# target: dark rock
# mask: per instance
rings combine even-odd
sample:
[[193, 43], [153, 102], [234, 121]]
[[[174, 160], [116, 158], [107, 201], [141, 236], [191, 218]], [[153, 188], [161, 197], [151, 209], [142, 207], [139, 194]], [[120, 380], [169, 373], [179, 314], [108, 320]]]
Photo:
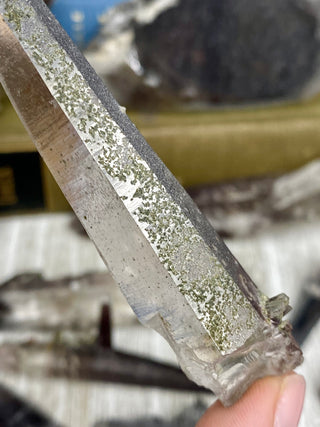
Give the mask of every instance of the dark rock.
[[[100, 34], [88, 49], [88, 59], [104, 78], [119, 102], [130, 107], [169, 106], [187, 102], [196, 103], [236, 103], [297, 97], [313, 94], [319, 90], [320, 84], [317, 80], [319, 41], [317, 36], [320, 13], [320, 4], [315, 0], [180, 0], [133, 0], [121, 4], [109, 11], [102, 20], [103, 24]], [[140, 14], [147, 10], [142, 20]]]
[[290, 97], [301, 89], [311, 77], [315, 70], [319, 45], [316, 35], [317, 19], [306, 7], [302, 9], [300, 1], [290, 0], [206, 0], [181, 0], [178, 5], [163, 12], [150, 24], [136, 26], [135, 39], [139, 59], [146, 74], [157, 75], [161, 85], [156, 89], [173, 97], [219, 102], [233, 102]]
[[0, 386], [0, 423], [1, 427], [60, 427], [37, 408], [35, 407], [27, 401], [17, 396], [10, 390], [1, 385]]

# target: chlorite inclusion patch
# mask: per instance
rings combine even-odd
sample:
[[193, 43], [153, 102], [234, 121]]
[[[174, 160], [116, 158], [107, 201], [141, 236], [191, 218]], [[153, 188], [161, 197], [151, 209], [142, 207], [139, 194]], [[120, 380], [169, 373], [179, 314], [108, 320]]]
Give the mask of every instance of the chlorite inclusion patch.
[[185, 297], [221, 352], [226, 353], [243, 344], [252, 334], [258, 321], [258, 315], [218, 260], [209, 250], [189, 220], [184, 215], [180, 207], [175, 203], [147, 164], [140, 156], [91, 90], [82, 76], [64, 50], [46, 34], [47, 29], [40, 33], [30, 32], [36, 15], [31, 7], [22, 10], [20, 4], [14, 0], [6, 1], [6, 18], [14, 26], [22, 44], [34, 62], [52, 94], [68, 117], [94, 157], [107, 174], [108, 178], [148, 240], [161, 261], [172, 277], [180, 291]]

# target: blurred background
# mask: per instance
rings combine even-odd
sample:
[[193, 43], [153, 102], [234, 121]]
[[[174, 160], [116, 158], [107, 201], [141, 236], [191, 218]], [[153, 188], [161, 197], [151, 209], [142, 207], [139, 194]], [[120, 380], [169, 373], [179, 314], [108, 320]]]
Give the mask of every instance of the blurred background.
[[[320, 0], [200, 0], [53, 0], [46, 3], [150, 144], [192, 197], [260, 288], [270, 296], [283, 292], [289, 295], [293, 311], [288, 315], [295, 327], [294, 334], [302, 345], [306, 362], [297, 370], [306, 376], [308, 389], [300, 426], [320, 426], [320, 372], [318, 358], [320, 348]], [[195, 389], [181, 378], [173, 352], [162, 338], [139, 324], [39, 155], [4, 92], [0, 86], [0, 369], [0, 426], [140, 426], [191, 427], [214, 399], [210, 393]]]

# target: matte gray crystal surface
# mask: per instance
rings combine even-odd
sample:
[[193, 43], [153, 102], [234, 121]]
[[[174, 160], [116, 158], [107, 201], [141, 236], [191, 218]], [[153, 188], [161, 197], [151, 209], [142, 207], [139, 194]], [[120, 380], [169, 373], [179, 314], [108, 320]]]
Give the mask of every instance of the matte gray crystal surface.
[[188, 196], [150, 148], [58, 25], [41, 0], [0, 0], [0, 74], [2, 82], [32, 136], [37, 147], [118, 283], [141, 322], [154, 328], [166, 338], [174, 350], [185, 373], [196, 382], [212, 390], [227, 405], [233, 403], [255, 379], [266, 375], [279, 374], [291, 370], [302, 361], [301, 352], [291, 335], [290, 327], [281, 317], [288, 311], [288, 301], [283, 295], [270, 300], [259, 291]]

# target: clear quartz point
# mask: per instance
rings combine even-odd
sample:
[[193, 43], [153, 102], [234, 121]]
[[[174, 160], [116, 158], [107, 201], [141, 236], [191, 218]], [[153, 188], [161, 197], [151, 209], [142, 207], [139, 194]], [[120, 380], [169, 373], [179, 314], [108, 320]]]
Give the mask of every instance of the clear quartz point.
[[280, 374], [290, 371], [302, 362], [302, 353], [291, 334], [291, 326], [281, 318], [288, 310], [288, 299], [283, 295], [269, 299], [260, 292], [186, 193], [155, 154], [106, 89], [87, 62], [71, 43], [42, 0], [0, 0], [0, 78], [42, 156], [136, 314], [142, 323], [155, 329], [166, 338], [176, 353], [182, 368], [189, 378], [213, 391], [224, 405], [230, 405], [237, 400], [253, 381], [263, 376]]

